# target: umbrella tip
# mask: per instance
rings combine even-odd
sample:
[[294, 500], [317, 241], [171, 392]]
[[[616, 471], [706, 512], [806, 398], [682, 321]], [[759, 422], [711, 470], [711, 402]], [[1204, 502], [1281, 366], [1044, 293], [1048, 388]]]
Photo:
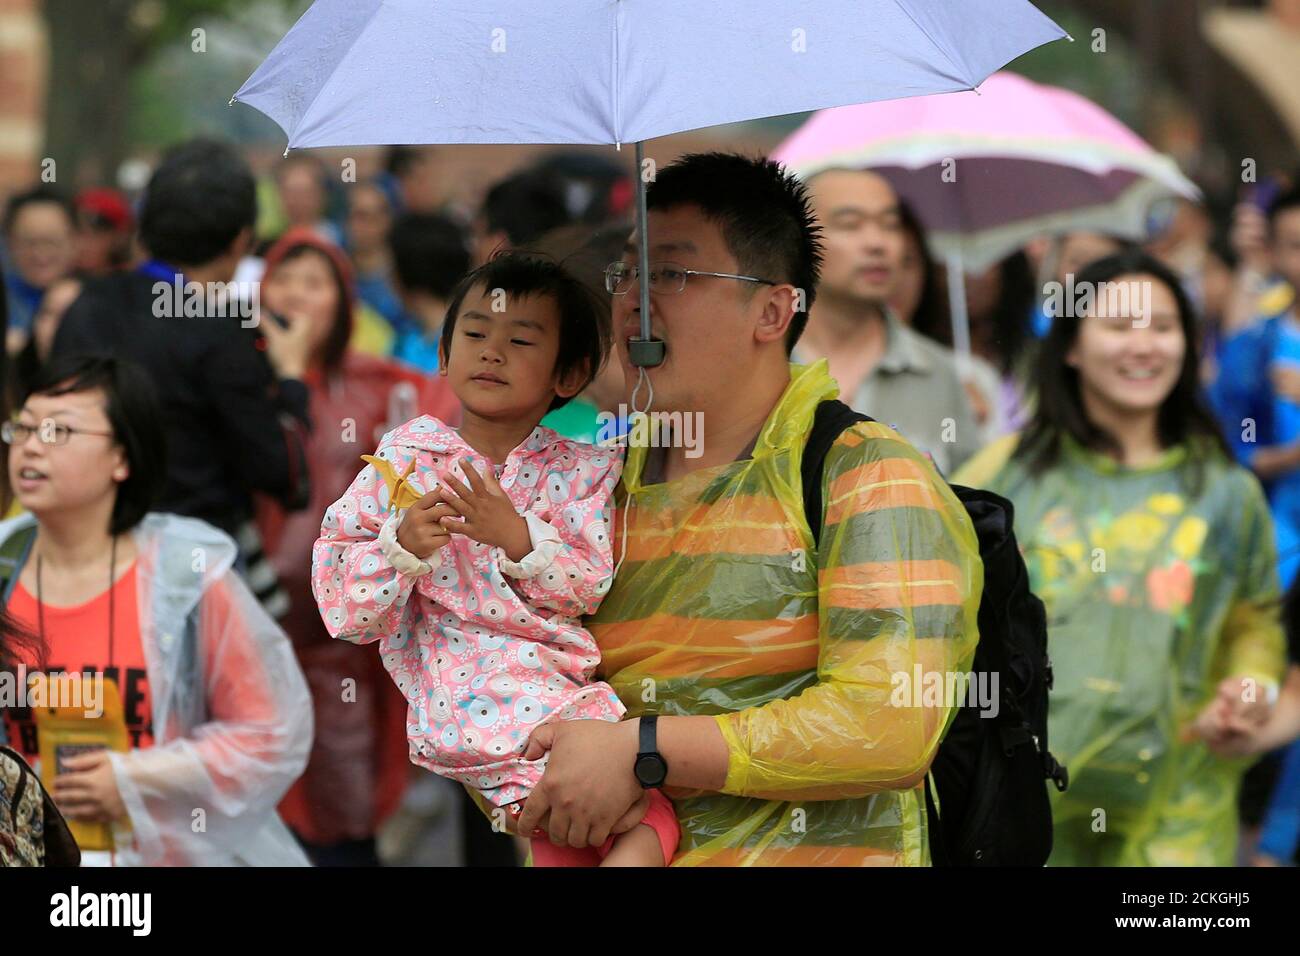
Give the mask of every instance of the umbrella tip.
[[286, 148], [283, 153], [282, 158], [285, 158], [289, 156], [290, 151], [290, 147], [286, 145]]
[[1075, 38], [1070, 34], [1067, 31], [1065, 35], [1068, 41], [1072, 43], [1075, 42]]
[[616, 141], [616, 150], [617, 152], [621, 152], [621, 141]]
[[237, 94], [231, 97], [228, 103], [228, 106], [232, 106], [236, 103]]

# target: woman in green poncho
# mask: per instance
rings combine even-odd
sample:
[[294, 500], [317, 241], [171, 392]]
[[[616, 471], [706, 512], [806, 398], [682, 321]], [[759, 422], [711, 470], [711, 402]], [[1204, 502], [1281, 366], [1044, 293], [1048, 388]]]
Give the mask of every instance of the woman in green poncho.
[[1259, 722], [1267, 718], [1284, 665], [1272, 527], [1264, 497], [1254, 477], [1233, 462], [1197, 391], [1195, 332], [1191, 306], [1174, 275], [1144, 253], [1121, 253], [1093, 264], [1077, 277], [1076, 287], [1093, 297], [1062, 309], [1042, 347], [1036, 416], [1024, 432], [988, 447], [954, 477], [963, 484], [986, 487], [1009, 498], [1016, 507], [1016, 527], [1035, 591], [1046, 603], [1055, 680], [1049, 716], [1050, 748], [1070, 769], [1070, 789], [1055, 797], [1053, 865], [1232, 865], [1237, 837], [1236, 793], [1246, 762], [1216, 758], [1203, 743], [1229, 720]]

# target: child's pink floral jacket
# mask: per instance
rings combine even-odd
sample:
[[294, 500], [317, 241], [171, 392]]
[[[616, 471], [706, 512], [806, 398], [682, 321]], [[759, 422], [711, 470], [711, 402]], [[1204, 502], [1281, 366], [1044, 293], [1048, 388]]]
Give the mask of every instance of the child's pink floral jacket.
[[[395, 535], [406, 510], [389, 510], [390, 480], [368, 463], [343, 496], [327, 510], [313, 552], [312, 588], [331, 636], [356, 643], [379, 642], [383, 663], [409, 702], [408, 729], [412, 761], [480, 790], [499, 807], [525, 799], [541, 775], [545, 761], [525, 762], [520, 757], [531, 730], [545, 721], [576, 718], [619, 719], [626, 711], [608, 684], [590, 681], [600, 659], [594, 640], [577, 617], [594, 612], [611, 583], [614, 564], [609, 529], [612, 495], [622, 468], [621, 452], [569, 440], [539, 425], [495, 472], [504, 491], [528, 523], [534, 550], [516, 564], [498, 549], [458, 535], [432, 556], [413, 556], [398, 544]], [[403, 502], [433, 489], [448, 470], [464, 483], [458, 460], [467, 457], [482, 476], [492, 465], [440, 420], [424, 415], [385, 435], [376, 454], [400, 477], [414, 461]]]

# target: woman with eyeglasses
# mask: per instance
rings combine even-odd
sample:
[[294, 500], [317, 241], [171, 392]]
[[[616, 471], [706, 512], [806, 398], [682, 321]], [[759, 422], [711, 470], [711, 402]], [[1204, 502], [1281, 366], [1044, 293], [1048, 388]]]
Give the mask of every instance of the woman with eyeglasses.
[[[0, 428], [8, 447], [9, 480], [26, 514], [0, 523], [0, 593], [6, 612], [45, 649], [45, 670], [113, 681], [120, 696], [128, 750], [56, 751], [57, 773], [45, 768], [57, 804], [69, 820], [108, 825], [110, 849], [84, 853], [85, 863], [112, 865], [304, 865], [307, 860], [275, 813], [275, 805], [304, 767], [312, 736], [311, 706], [304, 680], [287, 640], [234, 572], [235, 544], [224, 534], [199, 520], [149, 512], [165, 478], [161, 411], [143, 370], [110, 358], [58, 357], [42, 372], [15, 417]], [[40, 733], [32, 707], [19, 707], [4, 713], [6, 735], [31, 763], [40, 759]], [[18, 662], [30, 671], [42, 665], [21, 655]]]
[[1070, 789], [1054, 796], [1054, 865], [1151, 866], [1233, 865], [1237, 838], [1237, 794], [1246, 764], [1217, 757], [1208, 747], [1227, 726], [1256, 726], [1267, 720], [1284, 667], [1275, 552], [1268, 507], [1256, 478], [1234, 462], [1198, 391], [1195, 316], [1177, 277], [1149, 255], [1129, 251], [1095, 262], [1076, 276], [1075, 287], [1092, 298], [1068, 303], [1041, 346], [1035, 416], [1023, 433], [995, 443], [960, 469], [953, 480], [1006, 495], [1015, 505], [1017, 529], [1034, 590], [1046, 604], [1054, 682], [1049, 711], [1050, 750], [1069, 768]]

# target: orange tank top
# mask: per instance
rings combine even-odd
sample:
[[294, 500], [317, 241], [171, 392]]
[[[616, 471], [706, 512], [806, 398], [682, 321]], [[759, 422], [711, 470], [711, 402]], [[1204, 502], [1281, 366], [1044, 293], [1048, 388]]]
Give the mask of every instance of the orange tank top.
[[[153, 745], [151, 699], [147, 669], [140, 633], [135, 563], [114, 584], [114, 622], [111, 652], [108, 623], [110, 602], [107, 590], [86, 603], [70, 607], [43, 606], [47, 672], [100, 673], [116, 682], [122, 699], [130, 746], [134, 749]], [[32, 763], [40, 756], [37, 729], [30, 708], [18, 707], [4, 711], [10, 744]], [[19, 583], [14, 589], [7, 610], [20, 626], [34, 634], [41, 632], [36, 598]], [[24, 661], [30, 669], [35, 661]]]

